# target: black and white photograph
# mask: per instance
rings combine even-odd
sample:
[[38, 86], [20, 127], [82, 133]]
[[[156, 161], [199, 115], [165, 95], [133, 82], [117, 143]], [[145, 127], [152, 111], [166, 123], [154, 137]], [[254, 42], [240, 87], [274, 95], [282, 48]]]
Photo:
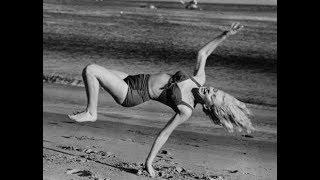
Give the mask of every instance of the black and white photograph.
[[277, 180], [277, 166], [277, 87], [278, 76], [277, 61], [277, 0], [42, 0], [42, 57], [43, 69], [42, 80], [43, 100], [42, 125], [43, 129], [42, 146], [42, 175], [44, 180], [151, 180], [155, 179], [184, 180], [200, 179], [205, 180]]

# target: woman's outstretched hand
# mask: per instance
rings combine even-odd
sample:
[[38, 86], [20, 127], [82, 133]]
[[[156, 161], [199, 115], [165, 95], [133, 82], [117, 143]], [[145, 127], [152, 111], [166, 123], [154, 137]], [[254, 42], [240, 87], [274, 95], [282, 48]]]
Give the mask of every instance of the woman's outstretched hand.
[[236, 23], [232, 23], [232, 24], [229, 30], [227, 30], [227, 34], [229, 35], [233, 35], [240, 31], [244, 26], [237, 22]]

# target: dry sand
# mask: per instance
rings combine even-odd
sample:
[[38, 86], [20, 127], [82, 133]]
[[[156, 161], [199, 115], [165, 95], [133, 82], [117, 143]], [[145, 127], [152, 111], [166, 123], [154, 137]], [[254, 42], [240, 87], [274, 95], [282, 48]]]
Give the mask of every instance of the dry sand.
[[[113, 180], [122, 179], [151, 179], [141, 167], [156, 136], [172, 112], [168, 108], [152, 102], [130, 109], [123, 108], [116, 104], [108, 94], [102, 92], [99, 104], [99, 116], [96, 122], [79, 124], [68, 119], [66, 114], [82, 108], [85, 104], [85, 95], [84, 88], [49, 84], [44, 84], [43, 93], [43, 179], [109, 179]], [[277, 149], [276, 132], [266, 131], [252, 133], [253, 138], [241, 136], [241, 134], [229, 134], [220, 128], [211, 128], [211, 131], [201, 131], [202, 128], [190, 123], [175, 130], [161, 150], [154, 162], [155, 169], [160, 173], [155, 179], [277, 179]], [[266, 108], [252, 109], [260, 118], [276, 118], [276, 110]], [[191, 121], [202, 118], [198, 109], [193, 115]], [[165, 120], [158, 122], [160, 118]]]

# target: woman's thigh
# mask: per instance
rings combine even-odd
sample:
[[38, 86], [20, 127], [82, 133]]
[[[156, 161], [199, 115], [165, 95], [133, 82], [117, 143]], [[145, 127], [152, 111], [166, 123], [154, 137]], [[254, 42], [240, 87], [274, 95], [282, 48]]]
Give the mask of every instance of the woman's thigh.
[[98, 80], [101, 86], [113, 96], [117, 103], [121, 104], [124, 100], [126, 97], [128, 89], [128, 85], [127, 84], [123, 79], [128, 76], [127, 74], [120, 71], [112, 70], [108, 69], [98, 65], [94, 65], [94, 73]]
[[124, 79], [129, 75], [125, 73], [117, 70], [114, 70], [108, 69], [109, 71], [116, 75], [121, 79], [123, 80]]

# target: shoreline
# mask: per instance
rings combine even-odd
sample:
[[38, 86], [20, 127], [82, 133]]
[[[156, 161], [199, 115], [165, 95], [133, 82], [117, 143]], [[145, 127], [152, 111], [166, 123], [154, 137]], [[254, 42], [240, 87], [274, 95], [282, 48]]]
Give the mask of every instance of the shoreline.
[[[83, 81], [78, 79], [65, 77], [61, 75], [51, 75], [43, 74], [43, 83], [54, 84], [64, 85], [76, 87], [84, 87]], [[241, 98], [241, 97], [236, 98], [245, 103], [250, 107], [253, 107], [261, 109], [276, 108], [277, 108], [277, 104], [273, 104], [261, 102], [263, 101], [259, 99], [258, 98], [255, 103], [254, 101], [256, 100], [252, 100], [252, 98], [246, 99]]]
[[[135, 107], [127, 108], [121, 106], [114, 102], [113, 98], [103, 90], [100, 90], [99, 96], [98, 115], [99, 121], [107, 121], [120, 122], [126, 124], [137, 125], [160, 128], [164, 127], [167, 121], [175, 113], [168, 107], [155, 101], [149, 101]], [[64, 114], [69, 114], [75, 111], [85, 108], [86, 98], [84, 88], [75, 86], [56, 84], [52, 84], [44, 83], [44, 106], [43, 108], [45, 112]], [[251, 134], [255, 137], [251, 140], [277, 142], [277, 113], [276, 115], [277, 109], [268, 107], [258, 106], [248, 106], [254, 114], [252, 122], [257, 130]], [[204, 134], [208, 134], [222, 136], [227, 136], [231, 137], [238, 136], [243, 136], [247, 133], [238, 133], [240, 132], [228, 133], [223, 127], [216, 125], [215, 126], [202, 111], [200, 106], [197, 105], [190, 119], [186, 122], [177, 127], [177, 130], [181, 130], [191, 132], [200, 132]]]
[[[201, 0], [197, 2], [201, 4], [209, 4], [228, 5], [248, 5], [265, 6], [277, 6], [277, 1], [275, 0], [236, 0]], [[156, 3], [180, 3], [179, 0], [148, 0], [150, 1], [142, 0], [130, 0], [127, 2], [144, 3], [151, 3], [149, 2]], [[50, 0], [46, 0], [45, 2], [50, 2]], [[187, 2], [189, 1], [185, 0], [183, 1]]]

